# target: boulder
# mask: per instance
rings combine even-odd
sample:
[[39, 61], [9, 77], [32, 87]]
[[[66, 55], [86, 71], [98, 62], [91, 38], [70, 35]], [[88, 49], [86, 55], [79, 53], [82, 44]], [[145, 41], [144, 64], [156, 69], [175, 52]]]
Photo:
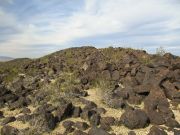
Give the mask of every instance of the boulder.
[[44, 103], [38, 107], [35, 111], [36, 113], [40, 113], [49, 112], [50, 113], [57, 109], [56, 107], [55, 107], [51, 104]]
[[102, 73], [102, 78], [107, 79], [105, 80], [110, 80], [111, 79], [111, 75], [109, 71], [110, 70], [104, 70]]
[[123, 99], [128, 99], [129, 95], [128, 91], [125, 89], [123, 89], [119, 87], [118, 88], [114, 90], [114, 94], [119, 97]]
[[149, 131], [148, 135], [168, 135], [165, 131], [161, 129], [154, 126], [152, 128], [151, 126], [150, 133]]
[[19, 130], [11, 126], [3, 126], [1, 129], [1, 135], [21, 135]]
[[99, 114], [105, 114], [106, 112], [107, 111], [103, 108], [96, 108], [96, 112]]
[[120, 117], [122, 123], [127, 127], [131, 129], [135, 129], [142, 128], [146, 127], [149, 123], [149, 119], [147, 115], [144, 111], [137, 109], [135, 110], [129, 109], [127, 110], [122, 114], [121, 119]]
[[59, 107], [58, 107], [55, 113], [55, 114], [58, 119], [58, 121], [60, 121], [72, 115], [73, 111], [73, 107], [72, 103], [67, 103], [63, 105]]
[[153, 124], [160, 125], [165, 124], [165, 119], [164, 119], [162, 114], [156, 111], [148, 111], [147, 114], [149, 118], [151, 123]]
[[89, 125], [85, 122], [76, 122], [74, 126], [78, 129], [81, 130], [85, 130], [89, 128]]
[[180, 130], [176, 129], [174, 129], [174, 135], [179, 135], [180, 134]]
[[109, 105], [114, 108], [125, 108], [126, 104], [126, 103], [123, 99], [119, 99], [115, 98], [114, 99], [110, 99], [109, 101]]
[[89, 130], [88, 134], [91, 135], [111, 135], [109, 133], [104, 130], [100, 128], [94, 127], [93, 127]]
[[89, 120], [91, 125], [94, 126], [98, 126], [100, 123], [101, 116], [98, 114], [97, 113], [93, 114], [90, 118], [90, 120]]
[[95, 113], [97, 113], [93, 110], [84, 110], [80, 115], [81, 118], [85, 120], [90, 120], [90, 117]]
[[173, 128], [173, 129], [176, 128], [180, 128], [180, 124], [179, 124], [177, 120], [176, 122], [176, 120], [172, 118], [168, 118], [166, 121], [165, 125], [168, 127]]
[[168, 107], [164, 106], [158, 106], [157, 110], [159, 111], [157, 112], [160, 112], [165, 120], [169, 118], [174, 118], [174, 114], [172, 110]]
[[162, 86], [163, 86], [165, 93], [166, 97], [172, 100], [172, 99], [179, 98], [180, 98], [180, 94], [179, 93], [177, 89], [176, 91], [175, 85], [169, 81], [164, 81], [166, 82], [163, 82]]
[[111, 76], [112, 80], [117, 81], [115, 80], [119, 80], [120, 76], [119, 71], [116, 70], [112, 72]]
[[113, 117], [102, 117], [100, 121], [100, 123], [104, 125], [108, 125], [113, 126], [115, 121], [115, 118]]
[[36, 126], [36, 129], [37, 127], [40, 131], [44, 132], [48, 132], [54, 129], [56, 125], [56, 118], [50, 113], [45, 112], [45, 113], [38, 114], [34, 114], [31, 116], [32, 118], [30, 121], [30, 125], [32, 126]]
[[128, 103], [138, 105], [140, 105], [143, 99], [143, 97], [137, 94], [133, 95], [130, 95], [128, 99]]
[[0, 84], [0, 97], [6, 95], [4, 94], [8, 94], [10, 92], [4, 85]]
[[27, 106], [26, 98], [24, 97], [20, 97], [17, 101], [11, 104], [9, 105], [11, 106], [9, 106], [11, 110], [18, 109], [16, 108], [21, 108]]
[[133, 131], [131, 131], [127, 134], [130, 135], [135, 135], [137, 134]]
[[106, 131], [108, 131], [112, 130], [111, 126], [109, 125], [102, 124], [101, 123], [100, 128]]
[[150, 92], [150, 90], [151, 86], [149, 85], [140, 85], [136, 87], [135, 86], [134, 90], [136, 93], [141, 95], [148, 96], [148, 95]]
[[73, 132], [74, 132], [75, 129], [72, 127], [68, 127], [70, 128], [66, 128], [63, 134], [63, 135], [67, 135]]
[[11, 122], [17, 121], [16, 120], [16, 118], [12, 116], [13, 117], [8, 117], [4, 118], [3, 122], [2, 120], [2, 125], [5, 125]]
[[97, 106], [94, 102], [90, 101], [87, 101], [87, 102], [84, 108], [83, 107], [83, 111], [86, 110], [91, 110], [97, 108]]
[[73, 126], [74, 126], [75, 123], [73, 121], [67, 120], [69, 121], [64, 121], [62, 124], [65, 129], [67, 129]]
[[1, 98], [6, 102], [12, 103], [18, 100], [18, 96], [12, 93], [7, 93], [9, 94], [6, 94]]
[[88, 134], [80, 130], [75, 130], [73, 134], [74, 135], [88, 135]]
[[4, 118], [3, 112], [1, 110], [0, 113], [0, 119]]
[[72, 116], [76, 118], [76, 117], [80, 117], [80, 114], [82, 111], [81, 107], [74, 107], [73, 113]]

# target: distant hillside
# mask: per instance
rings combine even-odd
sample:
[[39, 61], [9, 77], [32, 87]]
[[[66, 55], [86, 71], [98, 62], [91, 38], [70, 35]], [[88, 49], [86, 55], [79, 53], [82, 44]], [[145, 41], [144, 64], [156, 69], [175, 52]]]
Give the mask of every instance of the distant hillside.
[[0, 56], [0, 61], [6, 61], [13, 60], [13, 58], [12, 57]]

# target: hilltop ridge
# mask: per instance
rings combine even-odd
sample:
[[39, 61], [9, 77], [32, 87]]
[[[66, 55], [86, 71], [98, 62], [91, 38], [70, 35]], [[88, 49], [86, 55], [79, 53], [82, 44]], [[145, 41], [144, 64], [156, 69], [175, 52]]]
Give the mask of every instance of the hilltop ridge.
[[78, 135], [112, 135], [146, 134], [150, 135], [157, 134], [162, 134], [164, 135], [173, 133], [178, 135], [180, 124], [179, 108], [180, 98], [180, 58], [169, 53], [149, 54], [143, 50], [136, 50], [129, 48], [115, 48], [111, 47], [98, 49], [94, 47], [89, 46], [87, 47], [78, 47], [61, 50], [37, 59], [17, 59], [7, 62], [0, 63], [0, 127], [2, 135], [9, 135], [13, 134], [18, 135], [34, 134], [38, 135], [55, 134], [61, 134], [65, 135], [69, 134]]

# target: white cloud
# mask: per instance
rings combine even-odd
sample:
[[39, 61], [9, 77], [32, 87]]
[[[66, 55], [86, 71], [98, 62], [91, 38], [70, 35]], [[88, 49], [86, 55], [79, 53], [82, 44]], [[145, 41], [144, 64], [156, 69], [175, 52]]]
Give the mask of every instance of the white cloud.
[[[21, 29], [21, 32], [11, 36], [11, 38], [4, 42], [0, 43], [0, 52], [10, 50], [19, 52], [23, 48], [28, 48], [27, 46], [34, 44], [59, 44], [60, 46], [74, 40], [81, 38], [100, 35], [116, 33], [123, 33], [132, 36], [128, 38], [135, 37], [139, 33], [146, 35], [138, 38], [145, 38], [143, 39], [137, 39], [140, 43], [144, 40], [150, 38], [156, 42], [170, 42], [177, 39], [180, 35], [180, 34], [172, 33], [170, 32], [179, 28], [180, 28], [180, 5], [174, 0], [171, 2], [168, 0], [103, 0], [85, 0], [85, 4], [80, 11], [75, 11], [71, 16], [63, 17], [65, 18], [52, 17], [52, 10], [50, 13], [46, 12], [44, 14], [40, 13], [28, 18], [28, 22], [16, 22], [16, 18], [10, 14], [5, 13], [0, 10], [0, 17], [3, 18], [0, 22], [0, 26], [3, 25], [7, 25], [7, 26], [15, 24], [16, 25], [20, 24], [19, 28]], [[159, 35], [149, 35], [146, 33], [152, 32], [159, 31]], [[36, 23], [42, 23], [44, 22], [48, 22], [48, 25], [37, 26]], [[55, 16], [62, 13], [55, 11], [54, 12], [53, 16]]]

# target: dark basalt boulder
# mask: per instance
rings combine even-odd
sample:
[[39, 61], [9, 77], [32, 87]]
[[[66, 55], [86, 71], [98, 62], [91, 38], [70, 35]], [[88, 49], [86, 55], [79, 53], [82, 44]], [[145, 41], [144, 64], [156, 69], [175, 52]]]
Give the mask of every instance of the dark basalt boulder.
[[143, 97], [139, 95], [135, 94], [136, 95], [130, 95], [128, 99], [128, 103], [138, 105], [140, 105], [143, 99]]
[[149, 85], [140, 85], [138, 86], [137, 86], [134, 88], [134, 92], [141, 95], [148, 96], [148, 95], [150, 92], [151, 86]]
[[4, 94], [8, 94], [10, 91], [6, 89], [4, 85], [0, 84], [0, 97], [6, 95]]
[[100, 128], [104, 129], [106, 131], [110, 131], [111, 129], [111, 125], [112, 127], [115, 123], [115, 119], [112, 117], [102, 117], [100, 121]]
[[74, 132], [75, 128], [71, 127], [67, 128], [66, 128], [63, 134], [63, 135], [67, 135], [73, 132]]
[[108, 125], [113, 126], [115, 122], [115, 118], [113, 117], [102, 117], [100, 121], [100, 123], [104, 125]]
[[109, 102], [107, 103], [110, 107], [118, 109], [119, 108], [125, 108], [126, 106], [126, 101], [122, 99], [114, 98], [111, 99], [111, 98], [105, 102]]
[[84, 130], [83, 131], [89, 128], [89, 125], [85, 122], [76, 122], [74, 126], [78, 129], [80, 130]]
[[152, 128], [151, 126], [150, 133], [149, 131], [148, 135], [167, 135], [167, 133], [163, 130], [154, 126]]
[[0, 113], [0, 119], [4, 118], [3, 112], [1, 110]]
[[96, 114], [94, 114], [90, 117], [90, 121], [89, 119], [91, 125], [94, 126], [98, 126], [100, 124], [100, 120], [101, 118], [100, 114], [94, 113]]
[[112, 72], [111, 75], [112, 80], [116, 81], [119, 80], [120, 76], [119, 72], [120, 71], [116, 70]]
[[4, 101], [5, 102], [12, 103], [18, 100], [18, 96], [10, 92], [7, 94], [5, 94], [5, 95], [1, 97]]
[[80, 115], [82, 111], [81, 107], [74, 107], [73, 113], [72, 116], [76, 118], [76, 117], [80, 117]]
[[90, 101], [88, 101], [83, 109], [83, 111], [88, 110], [96, 109], [97, 107], [97, 106], [94, 102]]
[[162, 114], [156, 111], [148, 111], [147, 114], [149, 118], [151, 123], [153, 124], [160, 125], [165, 124], [165, 120], [162, 115]]
[[57, 122], [55, 117], [50, 113], [44, 112], [46, 113], [36, 114], [31, 115], [30, 125], [33, 126], [38, 125], [36, 128], [43, 132], [48, 132], [54, 129], [56, 125], [56, 121]]
[[169, 118], [174, 118], [174, 114], [172, 110], [168, 107], [164, 106], [158, 106], [157, 111], [160, 112], [160, 113], [163, 117], [165, 120]]
[[114, 94], [118, 97], [119, 97], [123, 99], [128, 99], [129, 97], [129, 95], [128, 90], [124, 89], [118, 87], [118, 88], [114, 90]]
[[175, 98], [179, 99], [178, 98], [180, 99], [180, 95], [177, 89], [176, 89], [174, 84], [172, 83], [169, 82], [171, 81], [166, 81], [161, 85], [163, 86], [166, 97], [172, 100], [173, 99], [177, 99]]
[[58, 107], [55, 113], [55, 115], [58, 119], [58, 121], [60, 121], [68, 117], [72, 116], [73, 110], [74, 109], [72, 103], [67, 103], [63, 105], [62, 106]]
[[36, 89], [38, 80], [36, 80], [38, 79], [30, 76], [19, 76], [15, 78], [12, 82], [10, 86], [11, 91], [15, 93], [15, 94], [19, 96], [23, 96], [28, 95], [30, 91]]
[[135, 135], [137, 134], [133, 131], [131, 131], [127, 134], [130, 135]]
[[173, 129], [176, 128], [180, 128], [180, 126], [179, 122], [172, 118], [167, 118], [166, 121], [165, 125], [168, 127], [173, 128]]
[[179, 135], [180, 134], [180, 130], [176, 129], [174, 129], [174, 135]]
[[73, 126], [74, 126], [75, 123], [73, 121], [67, 120], [69, 121], [64, 121], [62, 124], [65, 129], [67, 129]]
[[100, 127], [102, 129], [106, 131], [111, 131], [112, 129], [110, 125], [101, 124]]
[[10, 104], [9, 105], [10, 110], [13, 110], [19, 108], [26, 107], [28, 103], [27, 99], [24, 97], [20, 97], [18, 100]]
[[168, 108], [169, 107], [169, 103], [162, 89], [158, 88], [156, 88], [152, 87], [152, 88], [149, 95], [144, 99], [144, 107], [146, 111], [149, 111], [156, 110], [158, 107], [163, 106]]
[[12, 116], [13, 117], [5, 117], [3, 121], [2, 120], [2, 125], [5, 125], [11, 122], [17, 121], [16, 120], [16, 118]]
[[96, 112], [99, 114], [105, 114], [106, 112], [107, 111], [103, 108], [96, 108]]
[[111, 80], [111, 75], [109, 70], [104, 70], [101, 74], [102, 78], [106, 79], [107, 80]]
[[109, 133], [104, 130], [100, 128], [94, 127], [93, 127], [89, 130], [88, 134], [91, 135], [111, 135]]
[[34, 112], [39, 113], [49, 112], [50, 113], [56, 110], [58, 108], [55, 107], [51, 104], [49, 104], [45, 103], [41, 105], [37, 108], [36, 109]]
[[17, 129], [11, 126], [3, 126], [1, 129], [1, 135], [21, 135], [21, 132]]
[[88, 134], [80, 130], [75, 130], [73, 134], [74, 135], [88, 135]]
[[89, 121], [92, 115], [96, 113], [96, 111], [92, 110], [84, 110], [80, 115], [81, 118], [85, 120], [88, 120]]
[[122, 123], [127, 127], [131, 129], [143, 128], [147, 126], [149, 123], [149, 119], [147, 115], [144, 111], [136, 109], [136, 110], [129, 109], [127, 110], [122, 114], [121, 118], [120, 118]]

